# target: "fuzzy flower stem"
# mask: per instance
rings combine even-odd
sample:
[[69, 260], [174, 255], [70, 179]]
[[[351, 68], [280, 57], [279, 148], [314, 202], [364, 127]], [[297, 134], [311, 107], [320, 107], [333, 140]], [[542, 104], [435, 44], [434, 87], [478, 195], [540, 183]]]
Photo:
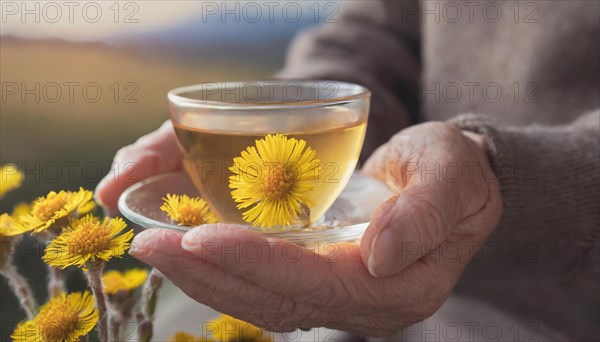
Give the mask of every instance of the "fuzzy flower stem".
[[[65, 285], [63, 271], [57, 268], [47, 265], [48, 271], [48, 294], [49, 300], [56, 298], [65, 292]], [[51, 233], [48, 231], [44, 231], [34, 235], [38, 241], [44, 245], [48, 245], [48, 244], [56, 235]]]
[[111, 321], [109, 322], [110, 328], [110, 333], [114, 341], [122, 341], [121, 336], [124, 327], [129, 321], [132, 315], [132, 310], [136, 303], [135, 299], [131, 293], [123, 291], [121, 291], [109, 297], [108, 303]]
[[104, 342], [108, 342], [108, 315], [107, 311], [106, 298], [103, 291], [103, 286], [101, 276], [106, 262], [97, 262], [95, 263], [89, 263], [87, 266], [86, 277], [95, 299], [96, 307], [98, 311], [98, 317], [97, 330], [100, 341]]
[[48, 289], [49, 299], [53, 299], [58, 297], [65, 292], [65, 286], [63, 272], [59, 269], [48, 265], [48, 278], [49, 276], [48, 285]]
[[158, 297], [158, 294], [163, 282], [163, 275], [157, 270], [153, 268], [143, 288], [141, 306], [140, 311], [137, 315], [138, 327], [138, 340], [144, 342], [148, 342], [151, 340], [153, 333], [153, 326], [154, 314]]
[[117, 318], [112, 317], [111, 319], [112, 321], [110, 327], [111, 325], [110, 332], [111, 336], [111, 340], [116, 341], [120, 341], [121, 339], [121, 324], [115, 319]]
[[31, 289], [27, 281], [17, 270], [11, 262], [8, 262], [0, 267], [0, 272], [7, 280], [12, 290], [19, 300], [21, 306], [26, 313], [29, 320], [34, 318], [37, 306]]

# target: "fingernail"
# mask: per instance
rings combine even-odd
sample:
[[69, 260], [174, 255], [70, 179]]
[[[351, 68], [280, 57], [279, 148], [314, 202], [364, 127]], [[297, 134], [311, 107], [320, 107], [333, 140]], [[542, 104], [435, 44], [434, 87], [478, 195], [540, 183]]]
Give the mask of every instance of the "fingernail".
[[146, 232], [141, 233], [136, 235], [132, 241], [128, 253], [132, 256], [139, 258], [143, 258], [147, 257], [151, 254], [152, 250], [147, 246], [149, 238], [148, 239], [147, 234], [143, 234]]
[[216, 228], [217, 224], [209, 224], [200, 226], [194, 228], [184, 234], [182, 240], [182, 248], [188, 251], [194, 249], [204, 241], [205, 241], [207, 237], [213, 234], [212, 231]]
[[197, 227], [184, 234], [181, 242], [181, 246], [184, 249], [190, 248], [194, 248], [209, 240], [211, 236], [214, 236], [220, 232], [227, 230], [229, 226], [217, 223], [212, 224], [205, 224]]
[[370, 274], [374, 277], [378, 277], [378, 276], [375, 271], [375, 265], [374, 252], [375, 242], [376, 242], [379, 235], [378, 235], [372, 240], [371, 247], [371, 251], [368, 258], [367, 267]]
[[375, 277], [380, 277], [386, 274], [393, 268], [394, 258], [396, 252], [395, 234], [391, 228], [385, 228], [372, 240], [371, 251], [368, 260], [367, 266], [371, 275]]
[[[393, 217], [395, 212], [394, 209], [400, 195], [401, 194], [397, 194], [392, 196], [379, 205], [374, 213], [371, 218], [371, 221], [369, 225], [368, 230], [380, 230], [380, 231], [371, 241], [370, 247], [368, 251], [369, 255], [367, 262], [367, 266], [371, 272], [370, 264], [375, 261], [373, 261], [373, 248], [377, 239], [378, 235], [388, 226]], [[379, 227], [383, 227], [381, 230]]]
[[208, 241], [220, 235], [225, 234], [236, 231], [243, 228], [234, 225], [228, 224], [221, 224], [218, 223], [214, 224], [208, 224], [199, 226], [192, 229], [184, 234], [182, 241], [182, 248], [188, 250], [192, 250], [197, 248]]
[[129, 254], [139, 259], [145, 259], [152, 256], [157, 249], [160, 243], [172, 239], [179, 239], [181, 234], [180, 232], [164, 229], [148, 229], [135, 236], [131, 243]]
[[184, 239], [191, 243], [195, 241], [205, 239], [209, 237], [233, 233], [244, 229], [243, 227], [232, 224], [214, 223], [216, 224], [207, 224], [196, 227], [185, 233]]

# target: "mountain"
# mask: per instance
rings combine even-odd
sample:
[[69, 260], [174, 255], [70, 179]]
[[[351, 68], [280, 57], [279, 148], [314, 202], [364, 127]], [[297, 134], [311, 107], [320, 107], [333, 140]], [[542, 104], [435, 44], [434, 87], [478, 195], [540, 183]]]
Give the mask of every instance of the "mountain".
[[286, 49], [289, 43], [297, 33], [320, 23], [324, 18], [315, 19], [313, 15], [303, 15], [295, 22], [280, 16], [255, 22], [241, 18], [227, 17], [223, 18], [219, 15], [205, 17], [199, 16], [167, 28], [163, 29], [110, 37], [104, 41], [115, 46], [126, 46], [130, 49], [138, 50], [148, 54], [176, 56], [181, 58], [229, 60], [237, 60], [242, 59], [253, 64], [266, 65], [281, 65], [284, 59]]

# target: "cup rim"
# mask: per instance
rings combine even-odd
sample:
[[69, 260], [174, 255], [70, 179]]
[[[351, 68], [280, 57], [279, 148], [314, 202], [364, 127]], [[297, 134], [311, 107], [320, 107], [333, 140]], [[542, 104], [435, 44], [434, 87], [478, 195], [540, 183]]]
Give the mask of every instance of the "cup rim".
[[[311, 80], [289, 79], [266, 79], [268, 80], [245, 81], [205, 82], [175, 88], [169, 91], [167, 96], [170, 103], [177, 106], [201, 108], [222, 109], [234, 109], [238, 110], [251, 109], [280, 109], [311, 108], [326, 107], [344, 104], [356, 101], [369, 99], [371, 95], [371, 91], [364, 86], [348, 82], [333, 80]], [[238, 84], [247, 83], [267, 83], [270, 82], [287, 82], [307, 85], [310, 84], [332, 82], [356, 91], [351, 95], [320, 99], [318, 100], [281, 102], [271, 101], [251, 101], [233, 102], [196, 99], [180, 95], [180, 94], [194, 91], [210, 85], [216, 86], [220, 85], [225, 87]]]

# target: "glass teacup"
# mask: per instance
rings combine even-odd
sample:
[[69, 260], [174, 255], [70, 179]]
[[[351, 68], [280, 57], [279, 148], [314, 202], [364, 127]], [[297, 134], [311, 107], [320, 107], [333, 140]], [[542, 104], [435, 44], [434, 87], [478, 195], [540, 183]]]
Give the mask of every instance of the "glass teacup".
[[200, 194], [221, 222], [248, 224], [268, 230], [306, 228], [320, 220], [347, 184], [356, 166], [365, 136], [371, 93], [364, 87], [348, 83], [332, 81], [273, 81], [206, 83], [174, 89], [168, 93], [171, 117], [184, 157], [184, 167]]

